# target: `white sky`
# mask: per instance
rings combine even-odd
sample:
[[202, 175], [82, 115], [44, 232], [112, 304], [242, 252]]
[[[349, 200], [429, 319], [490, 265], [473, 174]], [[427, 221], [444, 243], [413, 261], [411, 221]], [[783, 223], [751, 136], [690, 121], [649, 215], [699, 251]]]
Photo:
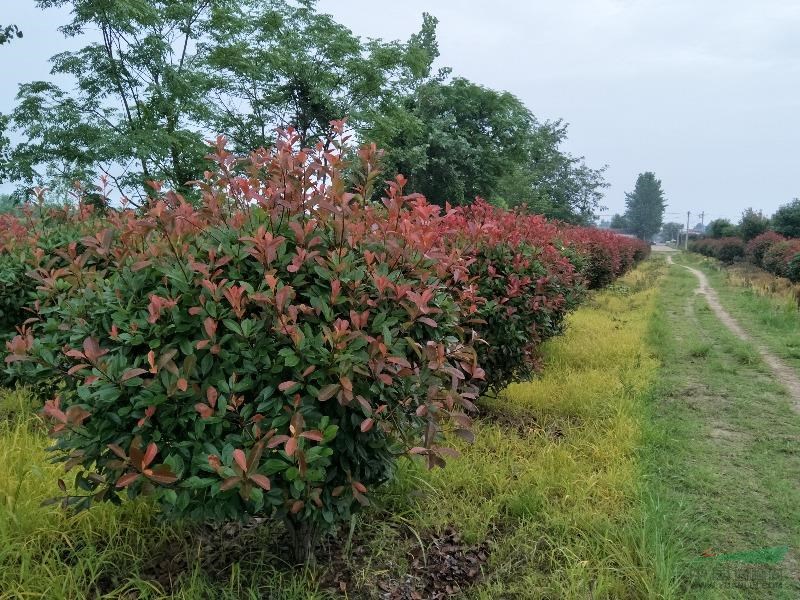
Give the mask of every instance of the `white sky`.
[[[720, 216], [736, 219], [748, 205], [769, 214], [799, 194], [796, 144], [800, 137], [800, 6], [795, 0], [492, 0], [320, 0], [319, 7], [364, 37], [406, 38], [419, 27], [422, 11], [439, 17], [440, 66], [450, 66], [455, 74], [490, 87], [511, 91], [523, 100], [540, 119], [562, 118], [570, 124], [569, 151], [586, 157], [591, 166], [609, 165], [605, 204], [611, 213], [624, 210], [624, 192], [632, 190], [637, 173], [651, 169], [662, 181], [669, 203], [667, 220], [685, 221], [687, 209], [692, 211], [692, 225], [703, 210], [707, 221]], [[33, 0], [1, 0], [3, 21], [20, 25], [26, 37], [0, 49], [0, 68], [4, 84], [0, 89], [0, 113], [11, 110], [18, 82], [48, 78], [47, 57], [68, 47], [55, 29], [67, 20], [64, 11], [35, 9]]]

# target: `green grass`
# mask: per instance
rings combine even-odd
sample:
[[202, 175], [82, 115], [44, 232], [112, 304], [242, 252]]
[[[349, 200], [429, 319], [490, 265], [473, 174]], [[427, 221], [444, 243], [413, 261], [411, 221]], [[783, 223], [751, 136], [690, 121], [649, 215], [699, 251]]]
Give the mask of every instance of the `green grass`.
[[[656, 287], [663, 263], [653, 260], [627, 276], [617, 287], [601, 293], [570, 317], [567, 334], [546, 344], [544, 373], [537, 380], [512, 386], [497, 399], [485, 401], [475, 445], [457, 444], [463, 455], [443, 470], [428, 472], [411, 462], [402, 462], [397, 482], [383, 492], [371, 510], [359, 517], [341, 560], [350, 573], [347, 596], [323, 590], [324, 570], [289, 571], [264, 539], [242, 562], [218, 565], [221, 576], [213, 578], [195, 560], [174, 588], [174, 598], [284, 598], [368, 597], [380, 578], [401, 577], [409, 568], [409, 552], [434, 533], [454, 526], [468, 544], [485, 544], [490, 554], [481, 581], [464, 595], [470, 598], [680, 598], [680, 548], [669, 538], [671, 514], [651, 480], [642, 476], [650, 458], [642, 451], [646, 406], [659, 366], [646, 341], [656, 307]], [[84, 598], [105, 589], [107, 598], [164, 598], [168, 594], [142, 574], [164, 547], [180, 548], [192, 557], [207, 550], [192, 545], [184, 527], [159, 523], [155, 510], [143, 501], [118, 507], [102, 506], [72, 517], [55, 506], [39, 507], [42, 500], [54, 494], [61, 468], [47, 463], [45, 449], [48, 443], [23, 391], [0, 394], [0, 598]]]
[[[786, 393], [751, 347], [739, 341], [718, 322], [703, 298], [692, 293], [698, 283], [693, 275], [675, 265], [664, 282], [649, 337], [663, 365], [650, 404], [644, 458], [650, 488], [661, 500], [670, 527], [664, 534], [685, 550], [678, 569], [683, 574], [680, 597], [709, 599], [800, 598], [797, 549], [800, 545], [800, 452], [800, 417], [792, 412]], [[781, 562], [761, 564], [701, 557], [704, 552], [711, 554], [753, 553], [765, 549], [788, 546], [791, 550]]]
[[800, 312], [793, 288], [786, 280], [781, 280], [767, 273], [746, 265], [727, 268], [714, 259], [705, 258], [699, 255], [682, 253], [676, 257], [677, 262], [698, 268], [705, 272], [716, 291], [724, 308], [740, 323], [751, 336], [800, 372]]

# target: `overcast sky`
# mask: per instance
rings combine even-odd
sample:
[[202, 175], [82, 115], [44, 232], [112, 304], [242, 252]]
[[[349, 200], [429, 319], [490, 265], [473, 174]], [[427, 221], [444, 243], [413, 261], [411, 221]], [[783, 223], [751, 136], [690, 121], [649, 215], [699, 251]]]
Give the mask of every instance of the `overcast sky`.
[[[650, 169], [661, 179], [669, 203], [667, 220], [684, 221], [689, 210], [694, 224], [703, 210], [707, 221], [720, 216], [735, 219], [749, 205], [768, 214], [800, 193], [796, 148], [800, 133], [800, 2], [793, 0], [427, 0], [320, 0], [319, 6], [361, 36], [405, 39], [420, 26], [422, 11], [439, 18], [440, 66], [450, 66], [455, 74], [493, 88], [507, 90], [521, 98], [540, 119], [562, 118], [570, 124], [568, 149], [594, 166], [608, 165], [607, 213], [624, 211], [624, 192], [632, 190], [637, 174]], [[65, 11], [35, 9], [33, 0], [2, 0], [4, 21], [20, 25], [26, 37], [0, 49], [0, 68], [4, 84], [0, 91], [0, 113], [12, 109], [17, 83], [48, 77], [48, 57], [68, 46], [55, 29], [66, 21]]]

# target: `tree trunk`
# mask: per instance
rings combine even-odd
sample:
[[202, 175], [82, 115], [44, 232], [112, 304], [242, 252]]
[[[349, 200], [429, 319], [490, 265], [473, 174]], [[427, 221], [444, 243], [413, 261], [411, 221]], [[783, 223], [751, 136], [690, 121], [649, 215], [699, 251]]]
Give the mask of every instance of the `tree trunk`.
[[297, 522], [288, 515], [284, 520], [290, 540], [291, 547], [292, 559], [296, 565], [309, 565], [313, 566], [315, 563], [315, 551], [320, 538], [320, 529], [316, 524], [305, 521]]

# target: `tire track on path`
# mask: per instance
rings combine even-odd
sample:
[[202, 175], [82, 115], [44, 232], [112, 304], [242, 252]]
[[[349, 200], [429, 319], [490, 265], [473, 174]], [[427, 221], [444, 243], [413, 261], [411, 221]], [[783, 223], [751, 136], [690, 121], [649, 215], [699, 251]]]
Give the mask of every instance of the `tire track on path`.
[[[718, 319], [739, 339], [753, 346], [789, 393], [792, 399], [792, 408], [800, 414], [800, 379], [792, 368], [785, 363], [778, 357], [752, 338], [728, 312], [722, 307], [717, 294], [702, 271], [685, 265], [678, 265], [693, 273], [700, 283], [697, 292], [705, 297], [708, 304]], [[666, 256], [668, 264], [675, 265], [670, 254]]]

